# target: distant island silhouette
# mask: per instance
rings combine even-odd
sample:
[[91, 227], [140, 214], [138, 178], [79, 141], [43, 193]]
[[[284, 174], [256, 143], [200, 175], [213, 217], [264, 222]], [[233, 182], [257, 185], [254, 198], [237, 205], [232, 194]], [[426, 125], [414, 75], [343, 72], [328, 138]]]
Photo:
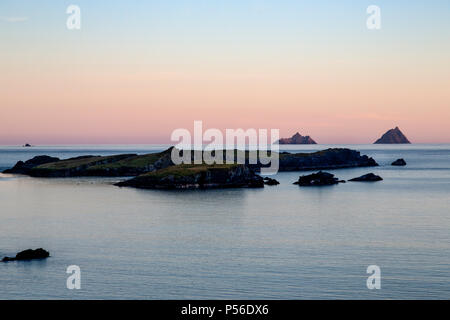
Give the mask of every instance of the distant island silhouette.
[[281, 138], [278, 142], [278, 144], [318, 144], [309, 136], [303, 136], [298, 132], [289, 138]]
[[388, 130], [385, 134], [383, 134], [381, 138], [374, 142], [374, 144], [410, 144], [410, 142], [397, 126], [393, 129]]

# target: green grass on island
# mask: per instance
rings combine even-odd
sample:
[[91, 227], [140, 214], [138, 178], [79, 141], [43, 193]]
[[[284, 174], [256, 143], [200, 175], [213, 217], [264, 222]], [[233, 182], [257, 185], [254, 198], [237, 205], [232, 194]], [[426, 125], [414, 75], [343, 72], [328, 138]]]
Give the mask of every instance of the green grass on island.
[[167, 153], [165, 152], [147, 154], [143, 155], [124, 154], [108, 156], [92, 156], [80, 157], [53, 162], [37, 166], [36, 169], [53, 170], [61, 170], [72, 169], [83, 166], [88, 170], [116, 169], [119, 168], [140, 168], [152, 165], [159, 159]]
[[197, 164], [199, 165], [191, 164], [182, 164], [178, 165], [172, 166], [169, 167], [140, 175], [139, 177], [147, 177], [162, 178], [168, 176], [181, 177], [192, 176], [203, 172], [207, 172], [209, 170], [215, 170], [226, 171], [243, 165], [237, 164]]
[[89, 170], [108, 169], [113, 169], [125, 167], [130, 168], [139, 168], [149, 166], [154, 164], [157, 160], [161, 158], [162, 155], [159, 153], [155, 153], [153, 154], [139, 155], [128, 158], [111, 163], [94, 165], [94, 166], [88, 168]]
[[75, 168], [81, 166], [89, 166], [90, 164], [94, 164], [100, 161], [104, 161], [107, 160], [112, 159], [116, 156], [105, 156], [107, 157], [99, 156], [90, 156], [88, 157], [70, 159], [53, 162], [37, 166], [36, 169], [42, 169], [55, 170], [68, 169]]

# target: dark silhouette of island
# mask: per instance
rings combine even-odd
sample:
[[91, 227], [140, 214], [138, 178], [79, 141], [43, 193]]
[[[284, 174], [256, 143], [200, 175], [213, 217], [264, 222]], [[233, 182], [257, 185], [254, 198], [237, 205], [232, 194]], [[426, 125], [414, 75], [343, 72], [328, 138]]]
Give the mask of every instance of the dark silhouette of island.
[[[96, 156], [90, 155], [61, 160], [57, 158], [46, 156], [38, 156], [25, 162], [20, 161], [12, 168], [4, 171], [3, 173], [24, 174], [36, 177], [77, 177], [84, 176], [117, 177], [136, 177], [116, 185], [140, 188], [169, 189], [202, 188], [255, 187], [264, 187], [264, 179], [255, 174], [263, 167], [267, 167], [267, 161], [260, 161], [265, 155], [260, 153], [258, 163], [252, 163], [251, 158], [257, 159], [256, 155], [249, 153], [258, 151], [239, 152], [235, 150], [231, 154], [235, 164], [174, 164], [171, 157], [172, 151], [182, 153], [186, 151], [176, 149], [172, 147], [162, 152], [142, 155], [132, 154], [126, 154], [107, 156]], [[291, 153], [285, 152], [279, 153], [279, 171], [294, 171], [334, 169], [357, 167], [369, 167], [378, 165], [374, 159], [355, 150], [340, 148], [333, 148], [310, 153]], [[231, 160], [223, 150], [223, 160]], [[190, 151], [190, 159], [194, 160], [194, 151]], [[274, 183], [276, 181], [267, 181], [266, 185]], [[240, 164], [237, 160], [243, 161]]]
[[281, 138], [278, 142], [278, 144], [318, 144], [309, 136], [303, 136], [298, 132], [295, 134], [290, 138]]
[[383, 134], [381, 138], [374, 142], [374, 144], [410, 144], [410, 142], [397, 126], [393, 129], [388, 130], [385, 134]]

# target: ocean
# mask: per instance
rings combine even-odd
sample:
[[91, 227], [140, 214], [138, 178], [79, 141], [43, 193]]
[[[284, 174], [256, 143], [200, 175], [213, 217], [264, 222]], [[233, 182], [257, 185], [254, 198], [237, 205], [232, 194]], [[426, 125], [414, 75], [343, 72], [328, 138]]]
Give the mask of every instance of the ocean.
[[[0, 174], [0, 257], [14, 255], [21, 250], [41, 247], [50, 251], [51, 257], [41, 261], [0, 263], [0, 299], [450, 299], [450, 145], [414, 145], [323, 145], [283, 146], [283, 150], [292, 152], [321, 150], [330, 147], [350, 147], [375, 158], [380, 167], [326, 170], [345, 180], [371, 172], [381, 176], [385, 180], [374, 183], [349, 182], [327, 187], [301, 187], [292, 184], [303, 172], [280, 172], [275, 177], [281, 185], [255, 189], [163, 191], [120, 188], [112, 184], [121, 178], [37, 178]], [[124, 153], [146, 153], [164, 150], [168, 145], [107, 146], [0, 147], [0, 170], [11, 167], [18, 161], [44, 154], [64, 158], [88, 154], [105, 155]], [[81, 269], [81, 290], [68, 290], [66, 268], [75, 264]], [[369, 265], [379, 266], [381, 273], [381, 289], [368, 290], [366, 283]], [[407, 167], [394, 167], [389, 164], [398, 158], [405, 158]]]

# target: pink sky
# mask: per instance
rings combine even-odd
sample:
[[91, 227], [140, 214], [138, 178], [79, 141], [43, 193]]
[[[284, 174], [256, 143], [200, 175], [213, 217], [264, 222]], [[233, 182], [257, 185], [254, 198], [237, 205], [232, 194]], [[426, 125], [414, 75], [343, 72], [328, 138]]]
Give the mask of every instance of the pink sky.
[[101, 29], [86, 24], [78, 34], [63, 30], [49, 32], [48, 26], [34, 25], [36, 18], [12, 24], [3, 22], [0, 36], [4, 45], [0, 53], [0, 145], [23, 144], [169, 143], [172, 130], [179, 128], [192, 129], [194, 120], [202, 120], [205, 128], [281, 129], [281, 136], [287, 137], [297, 132], [312, 136], [318, 143], [372, 143], [389, 129], [399, 126], [412, 143], [450, 143], [450, 44], [441, 40], [445, 34], [424, 32], [432, 27], [419, 25], [410, 31], [408, 22], [395, 28], [391, 25], [375, 34], [365, 30], [365, 24], [328, 28], [316, 26], [311, 18], [309, 29], [286, 26], [286, 30], [267, 32], [264, 37], [223, 30], [219, 42], [217, 34], [182, 33], [182, 29], [171, 30], [173, 37], [167, 37], [163, 28], [150, 30], [160, 30], [161, 36], [148, 41], [143, 30], [138, 38], [136, 30], [108, 29], [103, 23]]
[[185, 70], [185, 72], [161, 72], [124, 66], [120, 69], [108, 70], [104, 65], [85, 70], [72, 66], [46, 71], [33, 67], [17, 73], [18, 66], [7, 67], [7, 76], [0, 79], [2, 112], [0, 135], [0, 144], [19, 144], [27, 142], [35, 144], [92, 143], [168, 143], [172, 130], [179, 128], [192, 128], [194, 120], [202, 120], [206, 128], [279, 128], [282, 136], [289, 136], [298, 131], [303, 134], [309, 134], [320, 143], [371, 143], [387, 130], [398, 125], [413, 143], [441, 143], [450, 142], [450, 94], [448, 78], [443, 74], [430, 75], [425, 72], [419, 77], [401, 66], [356, 70], [351, 64], [338, 66], [310, 66], [304, 70], [289, 70], [280, 66], [271, 70], [221, 70], [213, 72]]

